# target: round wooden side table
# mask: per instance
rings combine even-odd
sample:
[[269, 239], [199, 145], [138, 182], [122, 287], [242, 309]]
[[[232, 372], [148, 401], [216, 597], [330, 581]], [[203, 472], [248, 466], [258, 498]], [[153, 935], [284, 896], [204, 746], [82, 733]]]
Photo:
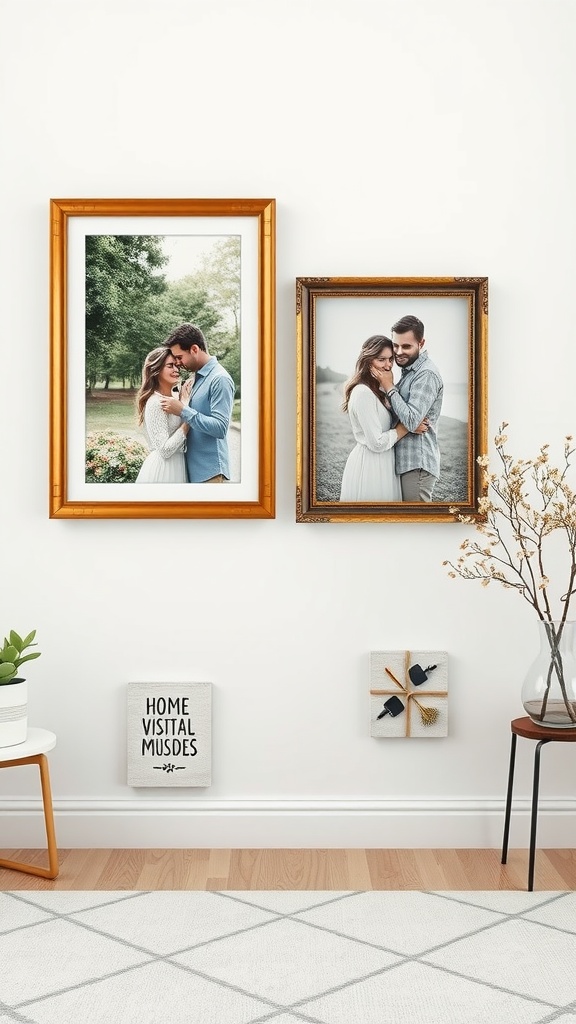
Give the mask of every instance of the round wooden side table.
[[506, 865], [507, 859], [513, 788], [516, 746], [518, 736], [536, 741], [534, 764], [529, 855], [528, 884], [528, 891], [533, 891], [534, 883], [535, 850], [536, 840], [540, 762], [540, 754], [542, 746], [550, 742], [576, 742], [576, 728], [547, 728], [539, 725], [527, 716], [511, 721], [511, 746], [504, 830], [501, 863]]
[[35, 763], [39, 766], [48, 852], [48, 869], [15, 861], [0, 859], [0, 867], [51, 879], [55, 879], [59, 871], [48, 763], [46, 755], [56, 744], [56, 735], [48, 730], [37, 728], [28, 728], [27, 739], [22, 743], [6, 747], [0, 747], [0, 768], [13, 767]]

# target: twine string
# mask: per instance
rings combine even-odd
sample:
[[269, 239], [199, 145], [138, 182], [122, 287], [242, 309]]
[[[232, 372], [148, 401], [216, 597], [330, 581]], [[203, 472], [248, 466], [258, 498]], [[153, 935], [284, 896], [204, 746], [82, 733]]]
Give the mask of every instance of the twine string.
[[[406, 726], [406, 736], [411, 737], [411, 701], [414, 701], [420, 713], [422, 724], [426, 726], [432, 725], [437, 721], [439, 713], [437, 708], [429, 708], [421, 704], [414, 691], [409, 689], [409, 671], [411, 658], [410, 651], [406, 651], [404, 661], [406, 683], [404, 686], [389, 668], [385, 665], [385, 672], [402, 692], [406, 700], [406, 709], [407, 713]], [[396, 693], [391, 690], [373, 689], [369, 692], [373, 695], [388, 695]], [[427, 696], [446, 696], [445, 691], [432, 691], [426, 690]]]

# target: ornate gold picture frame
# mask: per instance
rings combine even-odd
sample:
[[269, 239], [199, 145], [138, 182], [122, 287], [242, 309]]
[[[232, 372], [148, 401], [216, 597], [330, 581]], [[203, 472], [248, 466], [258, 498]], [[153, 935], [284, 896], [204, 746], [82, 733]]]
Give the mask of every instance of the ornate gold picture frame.
[[[50, 467], [50, 518], [275, 518], [275, 199], [52, 199], [50, 205], [51, 276]], [[144, 361], [179, 325], [193, 323], [201, 330], [211, 362], [230, 382], [229, 415], [223, 418], [223, 443], [230, 452], [230, 470], [194, 482], [136, 481], [139, 464], [150, 450], [150, 439], [139, 419], [135, 401], [143, 378]], [[165, 419], [178, 423], [179, 410]], [[193, 429], [181, 447], [185, 454]], [[180, 381], [173, 391], [179, 396]]]
[[[476, 516], [482, 484], [477, 458], [487, 451], [487, 369], [488, 281], [486, 277], [366, 278], [337, 277], [323, 278], [301, 277], [296, 282], [298, 373], [296, 522], [304, 523], [353, 522], [454, 522], [451, 506], [463, 514]], [[388, 355], [386, 383], [379, 377], [375, 387], [372, 354], [381, 345], [380, 356]], [[369, 423], [361, 418], [367, 407]], [[389, 483], [379, 485], [383, 473]]]

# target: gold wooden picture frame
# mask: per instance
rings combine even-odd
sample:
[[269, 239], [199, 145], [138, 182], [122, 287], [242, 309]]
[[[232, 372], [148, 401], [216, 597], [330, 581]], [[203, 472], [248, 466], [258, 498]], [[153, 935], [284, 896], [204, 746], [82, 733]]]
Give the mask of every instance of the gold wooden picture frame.
[[[300, 277], [296, 282], [298, 372], [296, 521], [302, 523], [355, 522], [454, 522], [450, 508], [456, 507], [461, 514], [477, 517], [482, 484], [477, 458], [487, 451], [487, 372], [488, 278], [484, 277], [362, 278], [348, 277]], [[357, 389], [367, 372], [374, 379], [372, 352], [389, 356], [387, 383], [369, 381]], [[432, 406], [423, 402], [434, 382]], [[422, 488], [414, 493], [414, 479], [422, 479]]]
[[[51, 284], [50, 295], [51, 348], [50, 367], [50, 518], [94, 518], [275, 518], [275, 199], [54, 199], [50, 203]], [[135, 398], [142, 381], [144, 360], [178, 327], [189, 322], [200, 328], [209, 354], [234, 391], [233, 409], [222, 425], [226, 457], [230, 451], [230, 471], [190, 482], [157, 480], [136, 482], [138, 466], [152, 445], [137, 414]], [[182, 450], [194, 440], [192, 427]], [[177, 411], [164, 419], [178, 422]], [[206, 416], [200, 429], [211, 430]]]

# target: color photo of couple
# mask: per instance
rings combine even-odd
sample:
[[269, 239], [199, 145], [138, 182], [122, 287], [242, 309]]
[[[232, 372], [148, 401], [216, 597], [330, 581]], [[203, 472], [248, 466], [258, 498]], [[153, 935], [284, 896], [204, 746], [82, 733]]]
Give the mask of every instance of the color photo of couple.
[[[184, 323], [174, 330], [162, 345], [149, 353], [144, 363], [142, 384], [136, 398], [140, 424], [144, 423], [150, 450], [136, 478], [136, 483], [222, 483], [231, 480], [228, 437], [234, 398], [235, 386], [231, 376], [214, 356], [209, 355], [202, 330], [190, 323]], [[181, 367], [190, 374], [181, 384]]]
[[[334, 371], [328, 363], [330, 358], [341, 365], [351, 355], [352, 339], [344, 336], [345, 306], [337, 307], [333, 298], [324, 305], [333, 315], [330, 321], [319, 318], [316, 377], [316, 501], [367, 505], [405, 503], [455, 502], [466, 498], [467, 476], [467, 429], [468, 425], [466, 347], [452, 344], [460, 332], [460, 312], [457, 299], [449, 310], [436, 305], [432, 319], [435, 331], [444, 326], [443, 342], [436, 345], [436, 332], [428, 347], [424, 322], [418, 315], [402, 313], [387, 333], [371, 333], [361, 345], [352, 375]], [[435, 359], [436, 349], [448, 364], [448, 386], [444, 366]], [[420, 299], [421, 310], [426, 312], [426, 303]]]
[[86, 433], [85, 482], [89, 484], [171, 484], [217, 482], [240, 482], [241, 414], [241, 302], [240, 287], [241, 247], [238, 235], [127, 235], [87, 234], [85, 241], [85, 429]]

